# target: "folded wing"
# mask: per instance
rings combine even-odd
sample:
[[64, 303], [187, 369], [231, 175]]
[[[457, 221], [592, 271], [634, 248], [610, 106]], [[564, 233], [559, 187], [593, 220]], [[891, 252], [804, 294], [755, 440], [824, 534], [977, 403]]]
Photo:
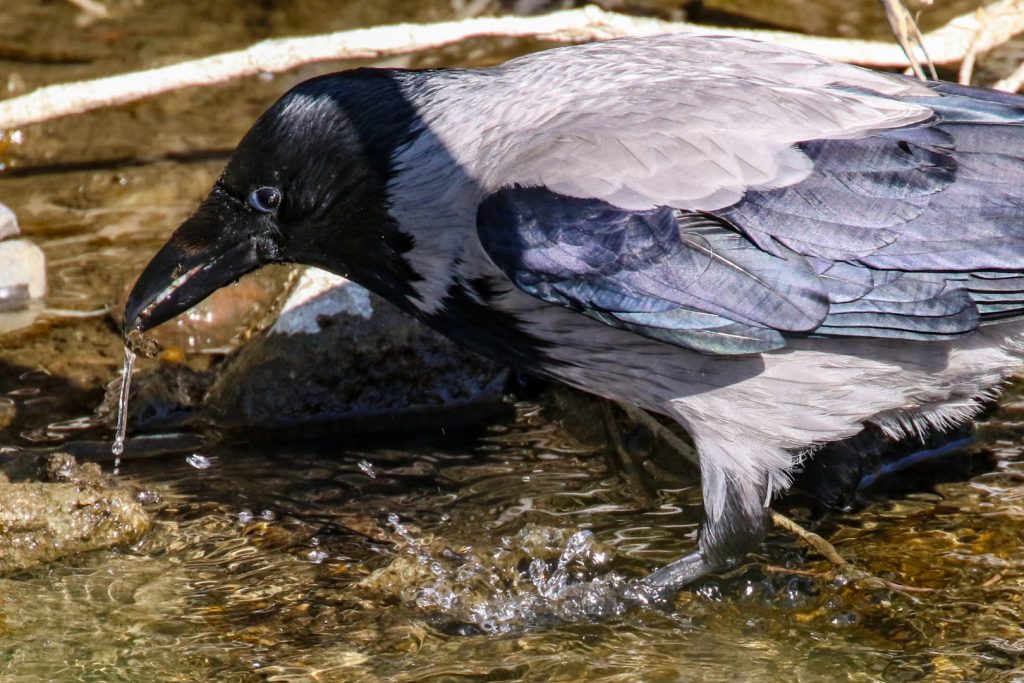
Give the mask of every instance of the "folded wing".
[[1024, 314], [1024, 99], [944, 85], [931, 97], [914, 99], [935, 112], [930, 121], [851, 138], [811, 140], [798, 145], [814, 167], [805, 179], [782, 188], [748, 187], [737, 203], [707, 212], [665, 206], [630, 210], [605, 199], [573, 197], [544, 187], [507, 187], [492, 194], [480, 205], [478, 234], [488, 256], [519, 288], [546, 301], [565, 306], [605, 323], [705, 353], [751, 353], [782, 347], [792, 335], [859, 336], [910, 339], [947, 339], [971, 332], [979, 325]]

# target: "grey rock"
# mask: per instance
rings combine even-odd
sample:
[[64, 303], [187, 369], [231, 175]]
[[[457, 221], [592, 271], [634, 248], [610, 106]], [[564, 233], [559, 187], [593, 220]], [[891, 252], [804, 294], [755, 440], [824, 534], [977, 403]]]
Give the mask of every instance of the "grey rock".
[[[26, 239], [17, 238], [0, 241], [0, 333], [4, 333], [31, 325], [37, 317], [42, 307], [40, 301], [47, 291], [46, 267], [45, 255], [39, 247]], [[0, 204], [0, 240], [6, 235], [17, 235], [17, 225], [10, 210]], [[9, 216], [9, 222], [6, 217], [5, 210]]]
[[352, 419], [364, 422], [376, 418], [433, 414], [500, 398], [508, 371], [462, 349], [352, 282], [309, 268], [292, 291], [274, 324], [226, 359], [206, 399], [222, 424], [284, 427], [318, 421]]

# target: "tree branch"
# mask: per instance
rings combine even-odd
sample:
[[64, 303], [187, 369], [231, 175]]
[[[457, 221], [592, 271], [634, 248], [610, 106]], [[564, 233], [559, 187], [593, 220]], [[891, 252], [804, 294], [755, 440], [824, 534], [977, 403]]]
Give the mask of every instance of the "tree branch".
[[[307, 63], [351, 59], [375, 59], [436, 48], [479, 36], [528, 37], [559, 42], [583, 42], [622, 36], [636, 36], [688, 31], [712, 32], [760, 39], [808, 51], [838, 60], [879, 67], [905, 67], [909, 63], [899, 46], [884, 42], [815, 37], [785, 32], [718, 28], [623, 15], [588, 7], [532, 17], [487, 17], [429, 24], [400, 24], [314, 36], [266, 40], [240, 51], [228, 52], [164, 67], [87, 81], [43, 87], [25, 95], [0, 101], [0, 129], [9, 129], [107, 106], [112, 106], [187, 87], [211, 85], [264, 72], [279, 73]], [[1024, 0], [1001, 0], [986, 8], [983, 45], [977, 41], [979, 19], [973, 11], [924, 36], [932, 60], [937, 64], [957, 62], [972, 50], [983, 52], [1024, 31]]]

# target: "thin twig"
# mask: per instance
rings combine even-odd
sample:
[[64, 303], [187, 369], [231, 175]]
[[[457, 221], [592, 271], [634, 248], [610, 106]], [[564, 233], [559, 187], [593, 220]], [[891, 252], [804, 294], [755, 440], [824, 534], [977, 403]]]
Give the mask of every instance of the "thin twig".
[[632, 404], [621, 402], [616, 403], [630, 420], [644, 427], [653, 435], [656, 440], [660, 440], [672, 450], [676, 452], [692, 464], [699, 466], [699, 460], [696, 450], [659, 421], [644, 410]]
[[[436, 48], [479, 36], [528, 37], [559, 42], [583, 42], [630, 35], [635, 36], [688, 31], [710, 32], [759, 39], [848, 62], [881, 67], [904, 67], [909, 63], [899, 47], [886, 42], [815, 37], [785, 32], [719, 28], [611, 13], [592, 7], [529, 17], [484, 17], [430, 24], [401, 24], [306, 37], [268, 40], [239, 51], [225, 53], [159, 68], [93, 80], [44, 87], [25, 95], [0, 101], [0, 129], [9, 129], [103, 107], [122, 104], [169, 91], [196, 86], [207, 86], [261, 73], [279, 73], [307, 63], [353, 59], [374, 59]], [[974, 12], [961, 16], [923, 37], [935, 64], [959, 62], [971, 48], [979, 24]], [[1001, 44], [1024, 29], [1024, 0], [1000, 0], [987, 8], [985, 41], [975, 46], [980, 53]]]
[[929, 56], [924, 43], [924, 39], [913, 17], [900, 0], [880, 0], [895, 38], [903, 51], [915, 76], [923, 81], [928, 79], [915, 52], [915, 47], [920, 51], [929, 69], [929, 75], [932, 80], [938, 79], [934, 64]]
[[774, 510], [769, 510], [769, 517], [773, 525], [796, 536], [806, 544], [816, 551], [837, 567], [847, 567], [848, 561], [840, 555], [833, 545], [819, 535], [808, 530], [790, 518]]
[[976, 32], [971, 42], [971, 45], [960, 65], [958, 76], [958, 83], [962, 85], [970, 85], [972, 78], [978, 52], [977, 46], [984, 34], [984, 8], [978, 8], [977, 12], [979, 19], [979, 24]]
[[878, 577], [852, 565], [840, 555], [833, 545], [820, 536], [808, 530], [790, 518], [773, 510], [769, 510], [769, 518], [775, 526], [798, 537], [802, 541], [827, 559], [835, 568], [828, 572], [820, 573], [767, 566], [766, 570], [775, 573], [789, 573], [831, 580], [841, 576], [864, 584], [878, 586], [896, 591], [910, 593], [925, 593], [936, 592], [938, 589], [906, 585]]
[[799, 576], [826, 581], [833, 581], [841, 577], [866, 585], [881, 587], [898, 592], [911, 593], [930, 593], [939, 592], [941, 589], [912, 586], [880, 578], [858, 569], [848, 566], [842, 569], [835, 569], [825, 572], [821, 572], [783, 567], [775, 565], [763, 565], [763, 571], [772, 574], [781, 574]]
[[1009, 92], [1018, 92], [1024, 85], [1024, 63], [1022, 63], [1011, 75], [999, 81], [993, 85], [993, 89]]
[[997, 585], [1003, 578], [1001, 574], [997, 573], [979, 585], [979, 587], [988, 588]]
[[627, 484], [633, 491], [635, 497], [644, 509], [651, 510], [656, 509], [656, 500], [645, 484], [644, 478], [640, 469], [637, 465], [622, 438], [621, 432], [612, 410], [612, 404], [608, 402], [602, 402], [602, 408], [607, 431], [612, 443], [617, 459], [618, 468], [625, 479]]

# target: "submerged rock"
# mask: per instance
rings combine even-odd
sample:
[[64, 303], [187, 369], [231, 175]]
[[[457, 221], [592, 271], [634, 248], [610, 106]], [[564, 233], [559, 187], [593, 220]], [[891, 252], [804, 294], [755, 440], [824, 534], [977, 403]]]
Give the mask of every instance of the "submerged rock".
[[71, 455], [58, 453], [38, 456], [17, 455], [0, 466], [0, 573], [23, 570], [55, 560], [84, 552], [108, 548], [134, 542], [144, 534], [149, 525], [148, 516], [131, 491], [103, 474], [97, 464], [89, 463], [80, 466]]

